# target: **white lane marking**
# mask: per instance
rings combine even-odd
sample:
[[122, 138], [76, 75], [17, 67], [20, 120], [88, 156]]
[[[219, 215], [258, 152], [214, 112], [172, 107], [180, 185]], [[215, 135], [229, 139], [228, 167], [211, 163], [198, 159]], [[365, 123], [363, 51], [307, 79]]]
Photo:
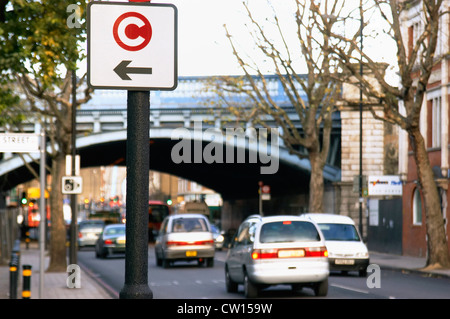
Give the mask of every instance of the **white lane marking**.
[[369, 294], [369, 291], [364, 290], [355, 288], [342, 285], [336, 284], [331, 284], [329, 285], [337, 288], [339, 288], [356, 292], [365, 294]]

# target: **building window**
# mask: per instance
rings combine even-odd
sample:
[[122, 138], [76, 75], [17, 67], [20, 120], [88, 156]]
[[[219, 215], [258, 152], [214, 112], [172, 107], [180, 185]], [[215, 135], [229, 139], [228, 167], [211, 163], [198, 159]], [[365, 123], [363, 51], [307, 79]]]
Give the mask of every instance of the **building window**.
[[422, 225], [422, 202], [420, 192], [418, 187], [416, 187], [414, 191], [413, 200], [413, 225]]
[[432, 147], [441, 147], [441, 97], [437, 97], [432, 100]]

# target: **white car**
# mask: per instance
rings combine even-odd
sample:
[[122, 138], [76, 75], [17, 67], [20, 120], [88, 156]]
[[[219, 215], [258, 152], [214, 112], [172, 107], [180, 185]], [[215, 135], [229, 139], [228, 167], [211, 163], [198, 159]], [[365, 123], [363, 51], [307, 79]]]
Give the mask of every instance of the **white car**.
[[186, 261], [197, 261], [200, 267], [206, 262], [207, 267], [214, 267], [215, 248], [213, 235], [209, 221], [204, 215], [196, 214], [180, 214], [178, 215], [170, 215], [163, 220], [155, 245], [155, 253], [157, 265], [167, 268], [174, 262], [179, 260]]
[[292, 286], [293, 292], [304, 287], [309, 287], [313, 289], [316, 296], [326, 296], [328, 291], [328, 283], [329, 269], [325, 241], [318, 227], [313, 221], [297, 216], [282, 216], [262, 217], [258, 215], [253, 215], [246, 219], [240, 226], [228, 252], [225, 264], [225, 272], [226, 288], [228, 292], [237, 292], [239, 283], [244, 286], [244, 293], [247, 298], [254, 298], [258, 296], [259, 290], [274, 285], [284, 284]]
[[330, 270], [334, 270], [346, 272], [349, 271], [358, 271], [360, 276], [365, 277], [367, 274], [367, 268], [369, 264], [369, 253], [367, 247], [363, 242], [353, 220], [347, 216], [331, 214], [311, 213], [300, 215], [312, 220], [317, 223], [325, 238], [328, 251], [328, 258], [330, 266]]

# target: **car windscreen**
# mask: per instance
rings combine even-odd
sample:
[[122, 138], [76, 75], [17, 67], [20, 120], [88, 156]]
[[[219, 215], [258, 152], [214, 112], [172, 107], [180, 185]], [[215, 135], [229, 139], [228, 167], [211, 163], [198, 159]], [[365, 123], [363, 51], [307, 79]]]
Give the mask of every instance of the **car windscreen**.
[[109, 236], [114, 235], [125, 235], [125, 227], [119, 226], [115, 227], [109, 227], [105, 229], [104, 234], [105, 235]]
[[319, 228], [320, 228], [326, 240], [335, 241], [360, 241], [360, 238], [356, 229], [354, 225], [348, 224], [322, 223], [324, 224], [319, 224]]
[[308, 222], [298, 221], [280, 221], [278, 222], [271, 222], [263, 224], [261, 228], [260, 235], [260, 243], [296, 242], [320, 241], [320, 237], [319, 233], [313, 223]]
[[177, 218], [173, 220], [172, 228], [172, 232], [207, 232], [209, 231], [206, 220], [202, 218], [191, 218], [185, 217], [187, 218]]

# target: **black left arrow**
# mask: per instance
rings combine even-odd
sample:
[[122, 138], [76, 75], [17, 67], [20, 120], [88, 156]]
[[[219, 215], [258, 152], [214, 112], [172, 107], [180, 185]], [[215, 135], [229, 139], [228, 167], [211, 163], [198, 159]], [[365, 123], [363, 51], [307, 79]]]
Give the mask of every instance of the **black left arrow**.
[[130, 74], [152, 74], [152, 68], [138, 67], [128, 67], [128, 65], [133, 61], [126, 60], [122, 60], [114, 69], [114, 70], [119, 77], [123, 80], [131, 80], [131, 78], [127, 75]]

